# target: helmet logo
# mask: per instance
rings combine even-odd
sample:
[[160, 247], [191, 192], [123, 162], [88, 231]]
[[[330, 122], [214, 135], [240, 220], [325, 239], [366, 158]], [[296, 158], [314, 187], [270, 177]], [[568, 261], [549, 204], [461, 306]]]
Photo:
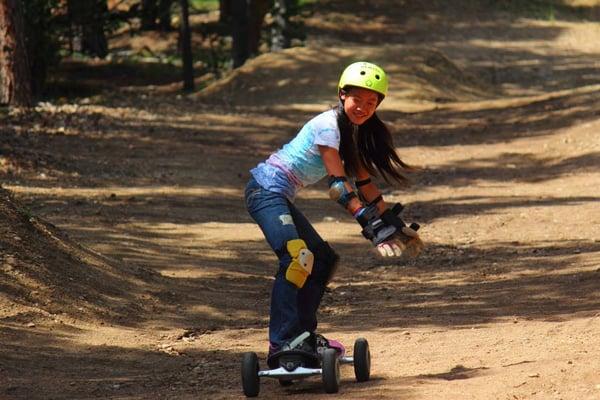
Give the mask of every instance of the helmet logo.
[[371, 87], [373, 86], [373, 82], [370, 80], [368, 80], [365, 82], [366, 86]]

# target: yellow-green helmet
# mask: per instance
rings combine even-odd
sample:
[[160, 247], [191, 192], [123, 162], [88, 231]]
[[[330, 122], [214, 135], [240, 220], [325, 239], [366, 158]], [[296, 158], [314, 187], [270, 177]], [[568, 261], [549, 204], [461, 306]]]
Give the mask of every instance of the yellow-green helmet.
[[372, 90], [385, 97], [388, 89], [388, 77], [382, 68], [372, 63], [362, 61], [351, 64], [342, 72], [338, 86], [338, 91], [348, 86], [354, 86]]

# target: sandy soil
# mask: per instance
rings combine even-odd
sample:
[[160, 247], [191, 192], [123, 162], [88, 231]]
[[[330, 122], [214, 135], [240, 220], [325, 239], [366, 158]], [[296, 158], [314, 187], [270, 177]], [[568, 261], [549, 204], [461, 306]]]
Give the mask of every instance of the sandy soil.
[[[351, 345], [355, 337], [367, 337], [372, 349], [372, 381], [356, 384], [351, 367], [342, 367], [341, 397], [355, 399], [600, 399], [600, 39], [600, 23], [560, 14], [551, 20], [521, 18], [511, 11], [480, 8], [469, 2], [423, 6], [419, 3], [379, 1], [356, 2], [351, 11], [332, 1], [307, 18], [307, 47], [259, 57], [201, 93], [185, 96], [135, 83], [77, 99], [40, 104], [34, 113], [14, 110], [1, 118], [0, 167], [3, 188], [0, 200], [0, 399], [229, 399], [242, 397], [239, 368], [242, 352], [256, 351], [264, 364], [269, 293], [277, 262], [244, 209], [242, 193], [250, 168], [289, 139], [307, 119], [335, 102], [336, 75], [351, 59], [368, 58], [383, 64], [392, 76], [391, 93], [379, 112], [394, 130], [398, 152], [405, 161], [424, 167], [407, 190], [383, 185], [388, 201], [405, 203], [407, 219], [420, 222], [427, 249], [418, 260], [377, 260], [354, 222], [327, 198], [323, 184], [305, 191], [297, 203], [342, 256], [340, 271], [323, 299], [319, 331]], [[262, 381], [260, 398], [328, 398], [316, 377], [284, 388], [275, 381]]]

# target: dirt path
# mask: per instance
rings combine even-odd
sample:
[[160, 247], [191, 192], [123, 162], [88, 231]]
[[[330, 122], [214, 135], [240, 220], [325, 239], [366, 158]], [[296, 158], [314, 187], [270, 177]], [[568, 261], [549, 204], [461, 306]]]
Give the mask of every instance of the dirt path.
[[[378, 0], [346, 14], [325, 7], [306, 22], [312, 35], [306, 48], [260, 57], [200, 95], [181, 98], [141, 89], [109, 93], [74, 104], [40, 106], [36, 114], [9, 116], [7, 127], [17, 133], [11, 144], [19, 157], [0, 159], [4, 184], [28, 210], [13, 209], [14, 225], [2, 231], [2, 301], [0, 305], [0, 399], [119, 399], [240, 399], [239, 365], [242, 352], [255, 351], [265, 356], [268, 301], [275, 259], [243, 207], [242, 192], [250, 168], [293, 135], [303, 122], [335, 101], [335, 75], [352, 57], [377, 59], [393, 76], [390, 98], [383, 103], [381, 113], [394, 129], [397, 147], [404, 161], [425, 167], [409, 190], [386, 188], [387, 199], [408, 205], [407, 217], [421, 222], [428, 249], [418, 260], [380, 261], [370, 253], [356, 226], [327, 197], [321, 186], [305, 191], [297, 203], [342, 256], [342, 267], [323, 302], [320, 331], [350, 344], [358, 336], [369, 338], [373, 360], [372, 381], [356, 384], [350, 367], [343, 367], [342, 397], [354, 399], [600, 399], [600, 116], [600, 39], [599, 23], [520, 19], [505, 11], [425, 9], [410, 2], [392, 8]], [[260, 398], [327, 398], [316, 378], [283, 389], [274, 381], [263, 381]], [[337, 20], [354, 27], [359, 13], [376, 15], [361, 31], [348, 28], [342, 36]], [[36, 257], [23, 256], [34, 248]]]

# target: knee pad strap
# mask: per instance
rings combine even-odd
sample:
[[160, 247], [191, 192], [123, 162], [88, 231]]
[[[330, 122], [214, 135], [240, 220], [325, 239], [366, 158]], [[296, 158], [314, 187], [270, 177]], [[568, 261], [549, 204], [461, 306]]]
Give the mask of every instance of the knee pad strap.
[[327, 285], [332, 279], [336, 271], [339, 259], [339, 255], [332, 249], [328, 242], [325, 241], [318, 244], [315, 248], [315, 256], [324, 264], [325, 268], [317, 279], [319, 279], [323, 285]]
[[314, 262], [314, 255], [307, 247], [306, 243], [301, 239], [295, 239], [287, 242], [286, 247], [288, 252], [292, 258], [290, 263], [287, 268], [285, 276], [287, 280], [293, 284], [298, 288], [302, 288], [312, 271]]

